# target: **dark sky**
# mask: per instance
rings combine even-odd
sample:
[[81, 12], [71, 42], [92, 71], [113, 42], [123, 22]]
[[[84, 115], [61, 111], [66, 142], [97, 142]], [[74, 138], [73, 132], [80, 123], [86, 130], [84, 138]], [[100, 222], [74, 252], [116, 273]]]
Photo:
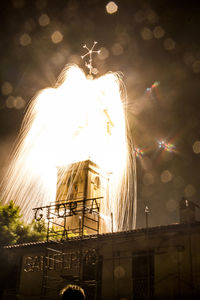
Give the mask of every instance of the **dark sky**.
[[[184, 196], [200, 204], [200, 174], [200, 124], [199, 120], [200, 100], [200, 89], [199, 85], [200, 73], [200, 5], [195, 1], [171, 1], [167, 0], [141, 1], [127, 0], [115, 1], [118, 10], [110, 15], [106, 10], [106, 6], [110, 1], [98, 0], [61, 0], [57, 1], [43, 0], [7, 0], [0, 3], [1, 38], [0, 45], [1, 54], [0, 59], [0, 175], [3, 176], [10, 152], [19, 130], [27, 105], [36, 92], [42, 88], [54, 85], [57, 77], [65, 65], [69, 63], [75, 63], [84, 68], [84, 64], [80, 57], [84, 53], [83, 44], [92, 45], [94, 40], [98, 41], [98, 45], [102, 50], [101, 55], [93, 60], [101, 75], [109, 71], [120, 71], [124, 74], [123, 79], [126, 86], [128, 96], [127, 105], [127, 113], [135, 146], [142, 149], [144, 155], [137, 157], [138, 185], [138, 216], [137, 223], [138, 227], [144, 226], [145, 220], [144, 208], [147, 204], [150, 210], [149, 219], [150, 226], [178, 222], [178, 206], [180, 199]], [[175, 147], [171, 153], [159, 147], [158, 143], [161, 139]]]

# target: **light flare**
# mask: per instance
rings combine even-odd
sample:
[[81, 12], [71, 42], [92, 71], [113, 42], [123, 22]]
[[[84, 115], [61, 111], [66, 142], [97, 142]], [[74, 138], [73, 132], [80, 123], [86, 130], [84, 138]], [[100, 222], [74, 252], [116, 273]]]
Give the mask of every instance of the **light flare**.
[[144, 150], [140, 148], [136, 147], [135, 149], [134, 147], [134, 151], [137, 158], [144, 155]]
[[150, 88], [147, 88], [145, 92], [147, 96], [151, 96], [152, 99], [156, 98], [158, 101], [160, 98], [159, 92], [158, 88], [160, 84], [159, 80], [158, 82], [157, 80], [156, 82], [154, 82]]
[[76, 66], [70, 66], [63, 71], [55, 87], [43, 90], [34, 98], [29, 107], [25, 116], [17, 145], [13, 154], [11, 163], [4, 179], [2, 196], [5, 203], [12, 200], [21, 207], [23, 215], [25, 221], [30, 221], [31, 212], [34, 207], [48, 205], [56, 199], [57, 166], [66, 166], [89, 159], [95, 162], [101, 168], [110, 174], [109, 187], [109, 199], [104, 205], [102, 213], [108, 216], [113, 213], [114, 230], [131, 229], [135, 227], [136, 209], [135, 157], [129, 137], [125, 114], [120, 94], [120, 79], [117, 74], [109, 73], [96, 79], [88, 79], [82, 70]]
[[171, 152], [175, 152], [176, 147], [174, 147], [176, 146], [168, 142], [165, 142], [163, 139], [162, 141], [158, 141], [158, 146], [159, 148], [165, 150], [163, 151]]

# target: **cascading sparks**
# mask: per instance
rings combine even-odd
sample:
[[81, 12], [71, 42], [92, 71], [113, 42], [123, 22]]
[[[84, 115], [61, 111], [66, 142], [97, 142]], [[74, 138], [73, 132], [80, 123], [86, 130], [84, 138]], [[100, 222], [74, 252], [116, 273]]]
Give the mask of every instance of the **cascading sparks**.
[[111, 174], [109, 182], [109, 198], [104, 205], [104, 213], [109, 217], [112, 211], [114, 223], [114, 230], [132, 229], [135, 225], [136, 205], [136, 184], [135, 163], [131, 143], [128, 137], [125, 114], [120, 94], [120, 79], [117, 74], [109, 73], [96, 79], [87, 78], [82, 70], [76, 66], [70, 66], [63, 71], [55, 88], [49, 88], [41, 91], [32, 101], [25, 116], [17, 145], [3, 183], [4, 188], [2, 196], [5, 203], [12, 200], [21, 207], [24, 219], [28, 222], [32, 213], [32, 208], [49, 204], [55, 201], [56, 194], [57, 166], [67, 166], [75, 162], [79, 162], [89, 159]]

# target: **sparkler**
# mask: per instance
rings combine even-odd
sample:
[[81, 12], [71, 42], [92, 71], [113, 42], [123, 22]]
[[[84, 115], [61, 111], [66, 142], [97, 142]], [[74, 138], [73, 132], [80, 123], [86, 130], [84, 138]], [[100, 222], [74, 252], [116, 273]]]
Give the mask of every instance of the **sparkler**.
[[[130, 229], [135, 227], [136, 205], [136, 190], [133, 184], [135, 177], [135, 157], [128, 135], [128, 131], [122, 101], [120, 97], [120, 77], [116, 74], [110, 73], [95, 79], [87, 78], [82, 70], [76, 66], [70, 66], [63, 71], [58, 81], [62, 83], [53, 88], [49, 88], [42, 91], [32, 100], [24, 119], [17, 146], [14, 151], [11, 163], [4, 179], [4, 187], [2, 195], [4, 202], [15, 201], [21, 208], [25, 221], [29, 221], [33, 207], [48, 205], [52, 202], [55, 202], [57, 177], [57, 166], [69, 166], [73, 163], [83, 161], [89, 158], [110, 174], [109, 185], [109, 199], [105, 199], [102, 214], [109, 216], [113, 212], [113, 224], [114, 230]], [[89, 55], [89, 62], [87, 66], [91, 75], [93, 69], [91, 56], [94, 51], [95, 42], [91, 50], [84, 46], [89, 52], [82, 57]]]

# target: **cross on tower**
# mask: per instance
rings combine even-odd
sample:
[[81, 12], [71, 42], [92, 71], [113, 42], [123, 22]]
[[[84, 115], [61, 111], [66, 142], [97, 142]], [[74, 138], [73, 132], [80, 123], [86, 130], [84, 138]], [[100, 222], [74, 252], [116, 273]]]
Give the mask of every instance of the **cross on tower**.
[[85, 45], [82, 47], [85, 48], [89, 51], [87, 53], [80, 57], [82, 58], [82, 59], [89, 55], [89, 62], [85, 62], [85, 66], [89, 69], [89, 75], [91, 75], [93, 70], [92, 59], [92, 54], [94, 53], [98, 53], [99, 55], [100, 51], [101, 50], [94, 51], [96, 50], [93, 50], [96, 44], [97, 44], [96, 40], [93, 44], [92, 48], [90, 49]]

